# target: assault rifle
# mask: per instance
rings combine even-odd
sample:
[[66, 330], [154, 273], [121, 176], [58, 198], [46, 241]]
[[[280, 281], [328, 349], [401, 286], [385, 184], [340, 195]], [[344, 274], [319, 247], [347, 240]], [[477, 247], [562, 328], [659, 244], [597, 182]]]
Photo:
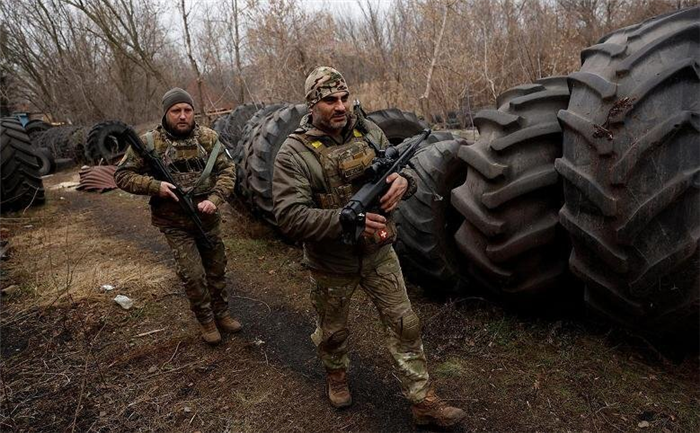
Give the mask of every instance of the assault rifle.
[[358, 190], [340, 212], [340, 220], [343, 232], [342, 237], [343, 242], [347, 244], [354, 244], [360, 239], [365, 227], [365, 217], [367, 212], [378, 209], [380, 199], [391, 186], [385, 181], [390, 174], [399, 172], [406, 166], [412, 166], [410, 161], [421, 144], [431, 133], [431, 129], [425, 129], [422, 133], [408, 143], [400, 145], [405, 149], [401, 153], [394, 145], [381, 150], [374, 144], [370, 142], [377, 155], [370, 166], [365, 171], [365, 176], [370, 180]]
[[211, 240], [207, 235], [202, 222], [198, 215], [198, 211], [187, 194], [177, 184], [161, 159], [153, 149], [148, 150], [147, 148], [133, 129], [127, 126], [119, 135], [121, 140], [124, 140], [138, 155], [142, 157], [156, 180], [168, 182], [176, 187], [171, 190], [178, 199], [178, 203], [182, 209], [195, 225], [205, 244], [209, 248], [213, 248], [213, 244]]

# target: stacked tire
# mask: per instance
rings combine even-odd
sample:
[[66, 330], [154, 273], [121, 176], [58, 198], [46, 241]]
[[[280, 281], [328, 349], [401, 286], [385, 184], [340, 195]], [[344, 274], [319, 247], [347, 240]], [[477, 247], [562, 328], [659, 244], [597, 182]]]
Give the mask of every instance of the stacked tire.
[[400, 204], [395, 213], [395, 220], [398, 226], [398, 239], [395, 247], [407, 272], [427, 287], [448, 292], [463, 285], [462, 261], [454, 236], [461, 223], [462, 218], [449, 203], [450, 191], [463, 183], [467, 174], [467, 165], [459, 156], [459, 149], [469, 144], [464, 140], [456, 138], [449, 133], [443, 132], [435, 132], [430, 135], [426, 146], [420, 149], [412, 159], [412, 163], [418, 175], [416, 179], [418, 187], [414, 195]]
[[272, 180], [274, 169], [274, 160], [282, 144], [291, 133], [299, 127], [301, 119], [307, 112], [306, 104], [290, 104], [282, 107], [265, 117], [254, 130], [250, 139], [246, 144], [245, 151], [245, 158], [242, 164], [245, 178], [245, 187], [249, 189], [250, 199], [254, 211], [271, 224], [276, 226], [272, 205]]
[[41, 177], [39, 173], [40, 165], [32, 148], [30, 139], [19, 120], [12, 118], [1, 118], [0, 123], [0, 159], [1, 163], [0, 202], [0, 208], [2, 212], [21, 210], [30, 206], [39, 205], [45, 203], [45, 194]]
[[243, 131], [247, 122], [263, 107], [259, 105], [250, 103], [241, 105], [237, 107], [230, 113], [218, 119], [213, 126], [219, 135], [219, 138], [224, 146], [228, 149], [230, 154], [236, 153], [237, 147], [243, 135]]
[[426, 122], [418, 118], [417, 114], [400, 110], [396, 108], [375, 111], [368, 114], [367, 118], [377, 125], [384, 133], [391, 144], [396, 145], [409, 138], [418, 134], [429, 126]]
[[99, 165], [106, 163], [107, 165], [115, 163], [124, 155], [127, 146], [125, 142], [117, 138], [117, 134], [124, 130], [127, 125], [122, 122], [113, 120], [97, 123], [89, 130], [84, 148], [84, 155], [86, 160], [92, 165]]
[[561, 182], [554, 167], [554, 160], [561, 156], [562, 132], [557, 120], [557, 112], [568, 105], [569, 93], [565, 77], [550, 77], [531, 84], [518, 86], [503, 93], [497, 100], [498, 110], [481, 110], [473, 119], [479, 131], [479, 139], [471, 146], [460, 146], [459, 155], [469, 167], [464, 184], [452, 191], [451, 203], [463, 217], [464, 221], [455, 236], [459, 249], [465, 256], [465, 267], [471, 279], [506, 301], [517, 302], [547, 299], [558, 291], [567, 290], [568, 275], [566, 258], [570, 250], [567, 235], [558, 222], [558, 212], [563, 202]]
[[574, 247], [569, 261], [572, 271], [585, 282], [585, 302], [591, 310], [613, 320], [648, 333], [690, 339], [696, 346], [698, 334], [699, 287], [698, 242], [700, 235], [700, 79], [700, 7], [695, 7], [662, 16], [613, 32], [582, 52], [582, 68], [570, 76], [571, 100], [568, 108], [558, 114], [564, 130], [563, 157], [556, 162], [556, 168], [564, 179], [565, 204], [560, 214], [561, 222], [571, 235]]

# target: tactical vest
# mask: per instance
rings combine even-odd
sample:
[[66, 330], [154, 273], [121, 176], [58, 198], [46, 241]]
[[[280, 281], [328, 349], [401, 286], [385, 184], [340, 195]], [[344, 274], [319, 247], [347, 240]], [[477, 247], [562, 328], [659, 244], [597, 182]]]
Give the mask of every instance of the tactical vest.
[[[328, 189], [325, 193], [315, 193], [314, 198], [318, 206], [323, 209], [335, 209], [344, 207], [350, 199], [364, 184], [365, 171], [371, 164], [376, 155], [375, 151], [368, 143], [368, 138], [359, 129], [354, 129], [352, 138], [347, 143], [327, 146], [317, 138], [308, 136], [298, 129], [290, 137], [300, 142], [317, 156], [323, 172], [324, 179]], [[393, 242], [396, 238], [396, 226], [390, 219], [386, 229], [377, 233], [370, 239], [363, 238], [359, 246], [363, 252], [372, 252], [382, 246]]]
[[[213, 181], [209, 178], [222, 144], [218, 139], [209, 155], [200, 143], [198, 133], [185, 140], [171, 140], [161, 134], [160, 139], [164, 142], [165, 148], [161, 156], [166, 167], [170, 172], [177, 185], [181, 187], [186, 194], [194, 197], [208, 194], [213, 187]], [[155, 141], [153, 131], [149, 131], [146, 135], [148, 149], [155, 149]]]

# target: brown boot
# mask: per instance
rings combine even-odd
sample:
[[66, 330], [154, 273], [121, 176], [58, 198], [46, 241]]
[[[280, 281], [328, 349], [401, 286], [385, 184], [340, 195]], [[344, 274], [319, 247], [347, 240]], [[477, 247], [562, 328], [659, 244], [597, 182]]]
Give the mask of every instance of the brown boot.
[[428, 392], [425, 399], [419, 403], [412, 405], [412, 410], [414, 421], [417, 425], [432, 425], [442, 427], [450, 427], [460, 422], [466, 417], [466, 413], [461, 409], [449, 406], [447, 403], [435, 394], [434, 390], [430, 389]]
[[239, 321], [236, 320], [227, 315], [221, 318], [215, 319], [218, 326], [222, 331], [230, 333], [235, 333], [241, 330], [242, 326]]
[[327, 375], [326, 392], [332, 406], [336, 408], [342, 408], [350, 406], [352, 403], [352, 399], [348, 385], [346, 375], [346, 371], [343, 369], [338, 369], [334, 370], [327, 370]]
[[221, 343], [221, 336], [218, 330], [214, 321], [213, 320], [207, 323], [200, 324], [200, 328], [202, 338], [207, 344], [214, 345]]

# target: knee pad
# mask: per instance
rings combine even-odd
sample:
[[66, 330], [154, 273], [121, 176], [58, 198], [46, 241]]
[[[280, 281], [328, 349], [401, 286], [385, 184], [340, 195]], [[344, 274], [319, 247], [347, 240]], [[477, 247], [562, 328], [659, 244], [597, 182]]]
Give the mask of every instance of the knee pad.
[[332, 350], [336, 349], [342, 345], [349, 336], [349, 330], [346, 328], [344, 328], [331, 334], [329, 338], [325, 340], [322, 344], [323, 344], [325, 350]]
[[421, 328], [420, 321], [417, 315], [411, 310], [403, 315], [400, 320], [400, 332], [398, 333], [402, 341], [411, 341], [415, 340], [420, 337], [421, 333]]

